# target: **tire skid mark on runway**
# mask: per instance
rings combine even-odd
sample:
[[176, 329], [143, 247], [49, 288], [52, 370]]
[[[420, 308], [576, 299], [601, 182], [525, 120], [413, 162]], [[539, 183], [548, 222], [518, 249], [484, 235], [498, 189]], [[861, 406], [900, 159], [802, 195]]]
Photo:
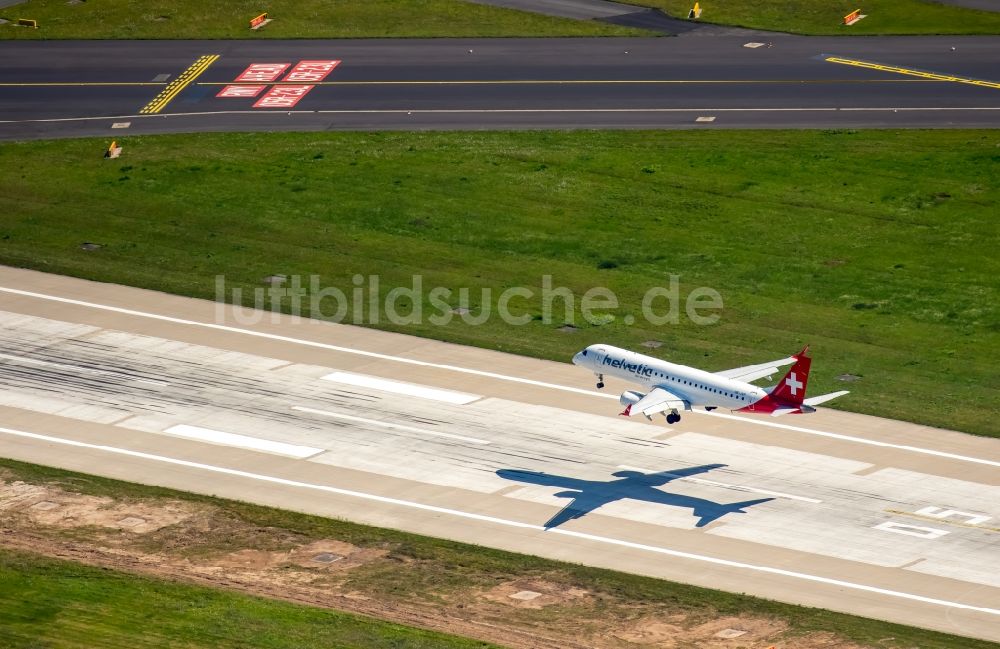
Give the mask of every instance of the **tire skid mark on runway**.
[[[203, 322], [90, 302], [7, 287], [0, 286], [0, 292], [68, 304], [139, 317], [262, 338], [404, 364], [428, 367], [561, 391], [608, 399], [619, 399], [616, 395], [595, 392], [591, 390], [447, 364], [437, 363], [347, 347], [226, 325]], [[884, 448], [890, 448], [966, 462], [1000, 467], [1000, 462], [924, 448], [886, 442], [769, 421], [713, 412], [695, 411], [695, 413], [728, 419], [745, 423], [775, 428]]]
[[319, 484], [305, 482], [201, 463], [111, 446], [95, 444], [8, 428], [0, 427], [0, 432], [11, 436], [136, 458], [140, 459], [292, 487], [320, 491], [400, 507], [425, 511], [492, 524], [532, 531], [542, 534], [553, 534], [615, 546], [754, 572], [763, 573], [853, 590], [867, 592], [954, 609], [959, 609], [1000, 616], [1000, 609], [991, 608], [936, 598], [769, 566], [725, 559], [560, 528], [547, 529], [543, 526], [444, 507]]

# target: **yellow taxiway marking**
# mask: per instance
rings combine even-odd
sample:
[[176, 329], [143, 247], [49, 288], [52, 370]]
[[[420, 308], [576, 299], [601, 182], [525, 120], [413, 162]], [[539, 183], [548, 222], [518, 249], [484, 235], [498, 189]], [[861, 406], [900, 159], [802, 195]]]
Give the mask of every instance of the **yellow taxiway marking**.
[[111, 86], [164, 86], [167, 82], [12, 82], [0, 82], [0, 87], [53, 87], [76, 86], [92, 87]]
[[166, 86], [152, 101], [140, 110], [140, 114], [158, 114], [162, 109], [199, 76], [214, 62], [221, 56], [216, 54], [201, 56], [189, 67], [175, 79]]
[[970, 78], [933, 73], [893, 66], [837, 57], [828, 57], [824, 60], [828, 62], [841, 64], [910, 76], [919, 77], [926, 80], [967, 84], [1000, 89], [1000, 82], [995, 82]]

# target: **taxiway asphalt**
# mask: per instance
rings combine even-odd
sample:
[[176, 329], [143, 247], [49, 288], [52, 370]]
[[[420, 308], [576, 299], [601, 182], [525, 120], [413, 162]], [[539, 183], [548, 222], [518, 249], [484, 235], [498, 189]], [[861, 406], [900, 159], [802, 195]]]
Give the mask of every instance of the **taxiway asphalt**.
[[[1000, 444], [997, 440], [833, 410], [806, 417], [775, 418], [691, 413], [674, 427], [620, 419], [616, 394], [627, 386], [612, 382], [598, 394], [588, 373], [572, 366], [345, 325], [280, 318], [248, 310], [234, 312], [211, 302], [9, 268], [0, 269], [0, 456], [231, 498], [842, 611], [1000, 641], [1000, 577], [994, 569], [1000, 552]], [[618, 477], [684, 469], [709, 465], [704, 472], [660, 486], [656, 503], [631, 498], [637, 491], [610, 484]], [[546, 531], [545, 524], [569, 502], [571, 485], [583, 485], [601, 505]], [[534, 485], [525, 471], [558, 476], [565, 486]], [[743, 513], [726, 508], [744, 502]]]
[[[0, 51], [0, 139], [228, 130], [627, 128], [1000, 127], [999, 37], [893, 37], [837, 38], [730, 35], [694, 32], [674, 37], [634, 39], [471, 39], [296, 41], [1, 42]], [[274, 86], [291, 85], [280, 75], [251, 97], [217, 97], [224, 87], [256, 84], [233, 81], [253, 63], [295, 63], [312, 60], [341, 62], [291, 107], [253, 107]], [[207, 66], [194, 65], [203, 57], [212, 57]]]

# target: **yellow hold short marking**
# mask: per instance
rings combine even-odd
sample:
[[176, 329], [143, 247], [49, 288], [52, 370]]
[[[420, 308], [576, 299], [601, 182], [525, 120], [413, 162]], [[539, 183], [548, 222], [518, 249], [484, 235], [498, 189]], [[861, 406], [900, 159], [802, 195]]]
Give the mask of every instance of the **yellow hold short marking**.
[[140, 110], [140, 114], [154, 114], [158, 113], [199, 76], [215, 61], [221, 56], [219, 55], [205, 55], [200, 57], [188, 68], [169, 84], [148, 104]]
[[1000, 82], [996, 82], [927, 72], [905, 68], [836, 57], [827, 57], [824, 61], [875, 70], [922, 78], [929, 80], [967, 84], [1000, 89]]

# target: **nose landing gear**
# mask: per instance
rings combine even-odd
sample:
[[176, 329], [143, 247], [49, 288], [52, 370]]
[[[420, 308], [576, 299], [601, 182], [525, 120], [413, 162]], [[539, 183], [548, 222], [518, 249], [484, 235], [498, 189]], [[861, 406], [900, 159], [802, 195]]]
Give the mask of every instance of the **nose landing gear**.
[[597, 381], [596, 385], [597, 389], [603, 389], [605, 386], [603, 378], [603, 374], [597, 374]]

